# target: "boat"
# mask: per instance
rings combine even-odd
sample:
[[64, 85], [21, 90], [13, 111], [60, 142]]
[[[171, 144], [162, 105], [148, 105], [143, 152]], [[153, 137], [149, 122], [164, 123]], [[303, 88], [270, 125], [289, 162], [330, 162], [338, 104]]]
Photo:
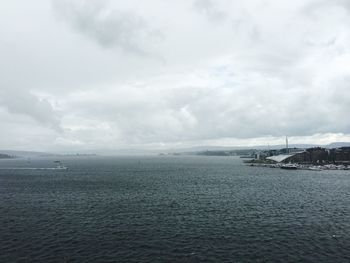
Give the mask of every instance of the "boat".
[[54, 169], [59, 170], [66, 170], [69, 168], [63, 165], [59, 165]]
[[58, 170], [67, 170], [68, 168], [68, 167], [63, 165], [61, 162], [62, 161], [55, 161], [53, 162], [57, 164], [57, 166], [53, 169]]
[[323, 169], [319, 166], [311, 166], [307, 169], [309, 170], [316, 171], [322, 171]]
[[279, 167], [282, 169], [294, 170], [298, 169], [298, 166], [296, 164], [287, 163], [289, 164], [284, 164]]

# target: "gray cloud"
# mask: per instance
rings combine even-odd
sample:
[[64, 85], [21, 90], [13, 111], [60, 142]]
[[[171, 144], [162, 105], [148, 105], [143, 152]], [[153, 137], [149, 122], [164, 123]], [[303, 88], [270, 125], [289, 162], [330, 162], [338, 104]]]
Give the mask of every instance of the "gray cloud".
[[216, 22], [225, 20], [227, 18], [227, 14], [225, 12], [221, 10], [215, 2], [211, 0], [195, 0], [193, 4], [193, 7], [200, 13], [204, 15], [209, 19]]
[[36, 121], [41, 124], [49, 127], [53, 129], [58, 132], [62, 132], [60, 125], [60, 120], [57, 114], [50, 103], [44, 99], [39, 99], [31, 93], [24, 91], [19, 92], [14, 90], [0, 90], [0, 106], [6, 108], [10, 113], [23, 115], [28, 116]]
[[326, 0], [313, 0], [309, 2], [306, 2], [304, 7], [303, 9], [306, 13], [311, 14], [313, 14], [323, 8], [335, 7], [339, 7], [343, 8], [348, 12], [350, 12], [350, 2], [347, 0], [334, 0], [330, 1]]
[[74, 30], [87, 37], [95, 41], [100, 45], [106, 48], [118, 47], [124, 51], [139, 55], [149, 55], [150, 51], [144, 47], [151, 42], [161, 38], [162, 34], [159, 30], [153, 30], [143, 18], [131, 12], [108, 8], [106, 1], [69, 1], [53, 0], [53, 6], [59, 18], [68, 23]]
[[[349, 11], [350, 11], [350, 2], [347, 0], [335, 0], [334, 3], [335, 4], [343, 7]], [[332, 4], [331, 0], [330, 3], [328, 0], [328, 4]]]

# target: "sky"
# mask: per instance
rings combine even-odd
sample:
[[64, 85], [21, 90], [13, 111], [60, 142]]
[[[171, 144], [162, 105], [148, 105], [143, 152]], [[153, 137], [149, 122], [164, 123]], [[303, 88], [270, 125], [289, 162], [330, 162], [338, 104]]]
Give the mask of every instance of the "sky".
[[350, 141], [350, 0], [176, 0], [127, 0], [38, 0], [30, 1], [12, 0], [0, 2], [0, 149], [55, 151], [117, 151], [123, 149], [154, 149], [183, 148], [203, 145], [242, 146], [283, 144], [286, 135], [291, 143], [304, 143], [325, 144], [337, 141]]

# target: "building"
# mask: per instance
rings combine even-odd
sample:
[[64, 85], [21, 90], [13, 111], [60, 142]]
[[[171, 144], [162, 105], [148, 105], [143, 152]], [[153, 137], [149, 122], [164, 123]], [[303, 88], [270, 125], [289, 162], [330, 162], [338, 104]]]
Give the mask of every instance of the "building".
[[266, 160], [279, 163], [288, 163], [311, 164], [346, 164], [346, 165], [350, 164], [350, 147], [343, 147], [334, 149], [330, 149], [319, 147], [313, 147], [315, 148], [310, 148], [303, 151], [288, 153], [290, 154], [281, 154], [274, 156], [266, 157]]
[[342, 148], [338, 148], [329, 150], [329, 156], [330, 162], [331, 162], [335, 164], [350, 164], [350, 147], [340, 147]]

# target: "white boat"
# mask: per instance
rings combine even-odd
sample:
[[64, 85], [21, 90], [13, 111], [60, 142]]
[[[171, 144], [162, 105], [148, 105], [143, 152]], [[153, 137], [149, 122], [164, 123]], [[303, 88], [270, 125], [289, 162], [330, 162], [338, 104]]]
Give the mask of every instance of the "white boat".
[[54, 169], [59, 170], [66, 170], [69, 168], [63, 165], [59, 165]]
[[54, 163], [57, 163], [57, 166], [53, 169], [58, 170], [67, 170], [68, 168], [68, 167], [63, 165], [61, 162], [62, 161], [54, 161]]
[[309, 170], [316, 171], [322, 171], [323, 169], [321, 167], [317, 166], [311, 166], [307, 169]]

